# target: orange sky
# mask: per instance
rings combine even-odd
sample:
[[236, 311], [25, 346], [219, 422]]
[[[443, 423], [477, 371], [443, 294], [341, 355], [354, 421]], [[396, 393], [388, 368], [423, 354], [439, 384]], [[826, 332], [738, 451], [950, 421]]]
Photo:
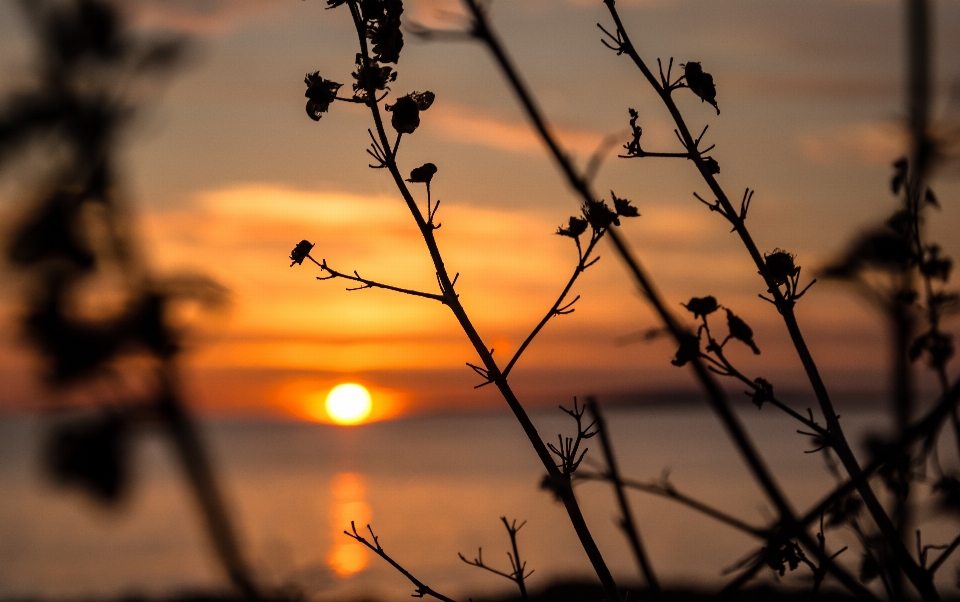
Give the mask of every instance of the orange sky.
[[[324, 1], [178, 3], [138, 0], [127, 5], [137, 27], [190, 32], [198, 41], [195, 59], [129, 133], [126, 185], [136, 200], [143, 250], [158, 273], [205, 273], [230, 289], [230, 309], [193, 328], [185, 370], [193, 401], [204, 410], [303, 416], [307, 400], [343, 381], [361, 382], [373, 390], [375, 418], [412, 410], [500, 407], [491, 389], [472, 390], [479, 378], [464, 365], [477, 359], [449, 312], [437, 303], [381, 291], [346, 292], [341, 282], [315, 282], [316, 266], [288, 267], [287, 254], [302, 237], [317, 244], [314, 254], [337, 268], [400, 286], [433, 291], [436, 285], [423, 243], [387, 174], [367, 169], [367, 115], [361, 107], [338, 103], [316, 124], [303, 113], [303, 73], [320, 70], [322, 76], [348, 82], [355, 42], [345, 10], [326, 11]], [[702, 61], [717, 81], [721, 117], [688, 94], [680, 102], [693, 130], [711, 124], [707, 137], [722, 168], [720, 180], [733, 198], [747, 185], [757, 190], [749, 222], [763, 251], [783, 247], [797, 254], [806, 275], [825, 263], [856, 231], [892, 210], [888, 165], [902, 153], [899, 5], [882, 0], [813, 0], [802, 8], [783, 2], [741, 1], [651, 0], [619, 3], [648, 62], [660, 55]], [[550, 305], [575, 266], [572, 242], [552, 234], [577, 207], [483, 50], [470, 44], [425, 44], [408, 35], [394, 91], [433, 90], [438, 98], [414, 136], [405, 137], [399, 163], [404, 171], [430, 160], [440, 167], [431, 190], [441, 200], [439, 240], [471, 318], [504, 362]], [[747, 373], [765, 376], [782, 388], [804, 390], [799, 367], [774, 310], [755, 296], [762, 288], [746, 253], [718, 216], [707, 211], [690, 194], [705, 189], [690, 164], [608, 159], [595, 186], [633, 199], [643, 216], [625, 225], [625, 232], [672, 305], [710, 293], [751, 322], [763, 355], [739, 354]], [[645, 147], [677, 150], [667, 117], [628, 62], [601, 47], [594, 23], [606, 20], [600, 2], [570, 1], [551, 3], [494, 3], [493, 18], [560, 135], [581, 164], [605, 135], [627, 131], [628, 106], [641, 110]], [[578, 312], [554, 321], [522, 360], [512, 378], [523, 399], [546, 404], [567, 403], [574, 394], [619, 395], [693, 387], [687, 373], [669, 364], [674, 346], [666, 341], [626, 344], [624, 337], [658, 325], [635, 293], [612, 251], [604, 245], [601, 260], [580, 282]], [[839, 390], [878, 389], [883, 377], [882, 327], [869, 310], [838, 286], [818, 284], [802, 302], [798, 314], [828, 380]], [[0, 299], [0, 354], [4, 383], [0, 407], [30, 407], [36, 395], [34, 361], [16, 342], [17, 290], [9, 286]], [[938, 73], [947, 82], [960, 78], [960, 1], [938, 2]], [[0, 9], [0, 66], [10, 87], [29, 80], [28, 50], [18, 41], [11, 7]], [[407, 19], [448, 27], [457, 24], [455, 1], [407, 1]], [[956, 205], [948, 199], [931, 232], [958, 256]], [[6, 182], [0, 190], [5, 230], [16, 214], [18, 188]], [[959, 105], [941, 88], [937, 109], [956, 120]], [[960, 198], [956, 177], [938, 183], [940, 199]]]

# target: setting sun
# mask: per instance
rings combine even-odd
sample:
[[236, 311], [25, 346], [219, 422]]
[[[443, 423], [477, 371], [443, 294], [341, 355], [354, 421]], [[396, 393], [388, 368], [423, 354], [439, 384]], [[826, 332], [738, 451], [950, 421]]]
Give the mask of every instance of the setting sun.
[[343, 425], [352, 425], [362, 423], [370, 414], [372, 405], [370, 394], [366, 388], [361, 385], [353, 383], [346, 383], [334, 387], [327, 396], [325, 405], [328, 416], [336, 423]]

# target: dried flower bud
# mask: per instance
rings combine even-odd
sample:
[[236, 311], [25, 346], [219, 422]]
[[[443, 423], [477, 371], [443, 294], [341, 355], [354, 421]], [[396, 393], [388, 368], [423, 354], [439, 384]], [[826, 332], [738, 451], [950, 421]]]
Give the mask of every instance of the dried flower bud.
[[438, 171], [436, 166], [432, 163], [424, 163], [426, 164], [412, 170], [410, 174], [410, 178], [406, 181], [414, 183], [422, 183], [429, 184], [433, 177]]
[[307, 74], [304, 81], [307, 86], [305, 96], [309, 99], [306, 106], [306, 110], [309, 117], [315, 121], [319, 120], [324, 112], [327, 112], [331, 103], [335, 100], [337, 93], [342, 84], [330, 80], [326, 80], [319, 75], [319, 71], [311, 74]]
[[712, 296], [707, 296], [702, 298], [693, 298], [686, 304], [681, 304], [686, 308], [693, 313], [695, 318], [702, 316], [706, 316], [718, 310], [719, 306], [716, 299]]
[[863, 507], [863, 503], [861, 499], [855, 495], [846, 495], [830, 506], [826, 511], [826, 525], [832, 527], [837, 527], [849, 524], [856, 519]]
[[925, 256], [920, 265], [920, 270], [923, 275], [933, 279], [938, 279], [944, 282], [948, 281], [950, 273], [952, 269], [952, 260], [948, 257], [942, 257], [940, 254], [941, 249], [939, 245], [930, 245], [926, 250]]
[[391, 124], [398, 133], [412, 134], [420, 125], [420, 112], [429, 108], [435, 99], [435, 95], [428, 91], [423, 93], [415, 92], [399, 98], [394, 105], [386, 105], [386, 110], [392, 112]]
[[752, 402], [760, 409], [765, 402], [774, 400], [773, 385], [768, 381], [762, 377], [758, 377], [753, 381], [757, 388], [753, 393], [747, 392], [748, 395], [751, 395]]
[[637, 208], [631, 205], [631, 201], [622, 198], [618, 198], [611, 189], [611, 194], [617, 215], [623, 217], [637, 217], [640, 215]]
[[720, 113], [716, 100], [716, 88], [711, 74], [704, 72], [699, 62], [687, 62], [684, 66], [685, 79], [688, 87], [703, 101], [707, 102], [716, 108], [718, 116]]
[[776, 285], [785, 285], [791, 277], [795, 277], [799, 272], [799, 268], [794, 263], [794, 255], [778, 248], [772, 253], [764, 256], [765, 263]]
[[386, 63], [397, 63], [404, 44], [400, 15], [403, 11], [402, 1], [394, 0], [375, 2], [368, 0], [363, 3], [364, 17], [371, 22], [366, 35], [371, 42], [371, 47], [375, 60]]
[[700, 342], [698, 336], [691, 334], [685, 334], [680, 339], [680, 347], [676, 353], [675, 358], [670, 362], [676, 366], [683, 366], [700, 355]]
[[762, 549], [763, 558], [766, 564], [773, 570], [778, 572], [780, 576], [784, 576], [788, 565], [791, 571], [796, 570], [799, 566], [805, 556], [798, 544], [790, 541], [783, 543], [776, 543], [771, 541], [770, 545]]
[[730, 336], [742, 341], [752, 349], [755, 354], [760, 354], [760, 351], [753, 340], [753, 332], [751, 327], [747, 323], [737, 316], [727, 308], [727, 319]]
[[435, 100], [435, 94], [429, 90], [424, 92], [414, 92], [409, 95], [416, 103], [419, 109], [422, 111], [428, 110]]
[[911, 361], [916, 361], [925, 351], [928, 355], [928, 361], [930, 366], [936, 368], [942, 368], [953, 356], [955, 352], [952, 335], [935, 330], [931, 330], [916, 338], [908, 350], [908, 356]]
[[559, 227], [557, 233], [558, 235], [565, 236], [572, 238], [577, 238], [584, 233], [588, 225], [587, 220], [571, 216], [569, 219], [569, 224], [567, 228]]
[[639, 118], [639, 114], [635, 109], [631, 108], [629, 110], [630, 120], [629, 122], [632, 134], [632, 140], [624, 146], [629, 155], [639, 155], [642, 151], [640, 144], [640, 139], [642, 136], [642, 127], [637, 124]]
[[363, 100], [367, 100], [367, 92], [371, 87], [374, 91], [379, 90], [388, 90], [388, 83], [396, 81], [398, 74], [390, 66], [382, 67], [377, 62], [372, 62], [366, 67], [363, 66], [363, 57], [358, 53], [356, 56], [356, 67], [351, 76], [356, 80], [352, 87], [354, 91], [354, 97]]
[[620, 224], [617, 214], [608, 207], [604, 201], [600, 200], [592, 200], [585, 203], [582, 208], [583, 214], [586, 219], [595, 231], [600, 231], [608, 228], [613, 224], [619, 226]]
[[301, 265], [305, 258], [307, 257], [314, 246], [315, 245], [306, 240], [301, 240], [296, 246], [291, 253], [290, 258], [292, 260], [291, 267], [295, 264]]
[[707, 156], [702, 158], [702, 161], [708, 172], [713, 175], [716, 175], [720, 173], [720, 168], [718, 163], [713, 157]]

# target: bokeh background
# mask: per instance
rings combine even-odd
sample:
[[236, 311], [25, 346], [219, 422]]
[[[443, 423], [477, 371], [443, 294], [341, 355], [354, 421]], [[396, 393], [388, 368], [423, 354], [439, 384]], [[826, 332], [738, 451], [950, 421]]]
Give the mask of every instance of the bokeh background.
[[[504, 404], [492, 387], [473, 390], [479, 379], [465, 364], [476, 359], [452, 316], [437, 303], [375, 290], [347, 292], [340, 282], [317, 282], [315, 265], [289, 267], [289, 250], [305, 237], [333, 267], [400, 286], [431, 290], [435, 283], [426, 250], [387, 173], [367, 168], [368, 111], [339, 102], [317, 123], [305, 115], [302, 77], [308, 71], [348, 83], [357, 41], [346, 10], [326, 10], [322, 1], [128, 0], [119, 5], [137, 31], [188, 34], [193, 40], [187, 65], [143, 109], [123, 140], [123, 188], [137, 204], [134, 219], [141, 253], [155, 272], [206, 274], [229, 290], [228, 309], [192, 319], [183, 360], [186, 397], [193, 408], [228, 430], [216, 440], [223, 465], [248, 445], [229, 428], [299, 428], [297, 420], [326, 420], [314, 410], [334, 384], [357, 381], [372, 390], [374, 421], [445, 415], [444, 431], [479, 441], [493, 431], [512, 441], [508, 424], [495, 423]], [[898, 202], [888, 190], [892, 162], [905, 153], [903, 7], [895, 0], [731, 0], [624, 0], [618, 4], [646, 60], [700, 61], [715, 78], [721, 115], [689, 93], [678, 96], [692, 130], [711, 125], [705, 137], [721, 167], [720, 181], [734, 198], [746, 187], [756, 190], [748, 222], [762, 250], [795, 252], [806, 281], [845, 249], [855, 234], [887, 217]], [[415, 134], [404, 138], [400, 159], [403, 171], [430, 161], [440, 168], [431, 189], [441, 203], [438, 238], [467, 310], [497, 358], [508, 358], [556, 298], [577, 259], [571, 240], [553, 234], [578, 207], [482, 46], [468, 42], [424, 42], [407, 33], [395, 93], [430, 90], [438, 97]], [[320, 591], [329, 591], [333, 562], [326, 552], [302, 552], [318, 541], [330, 549], [348, 511], [335, 504], [384, 499], [484, 498], [483, 489], [504, 483], [478, 476], [469, 492], [455, 474], [485, 475], [487, 468], [381, 463], [342, 451], [415, 444], [383, 425], [361, 437], [335, 430], [259, 433], [248, 441], [306, 441], [263, 463], [236, 464], [234, 491], [258, 558], [273, 558], [277, 581], [297, 580], [297, 567], [319, 566]], [[776, 311], [757, 297], [763, 286], [736, 236], [692, 195], [706, 190], [687, 161], [618, 159], [614, 147], [597, 176], [596, 187], [633, 200], [643, 216], [622, 229], [674, 308], [694, 296], [713, 295], [752, 324], [761, 356], [741, 348], [734, 356], [748, 374], [767, 377], [789, 398], [804, 400], [806, 381]], [[629, 141], [628, 108], [638, 109], [647, 150], [678, 151], [668, 116], [629, 61], [602, 47], [596, 23], [609, 21], [600, 1], [495, 1], [490, 16], [563, 142], [581, 166], [609, 135]], [[544, 410], [590, 393], [612, 403], [668, 407], [696, 396], [688, 371], [672, 366], [673, 343], [642, 337], [657, 324], [610, 249], [601, 247], [602, 260], [577, 283], [577, 312], [551, 322], [510, 376], [522, 401]], [[38, 358], [22, 344], [19, 275], [7, 265], [0, 300], [0, 407], [8, 421], [7, 466], [20, 470], [23, 490], [0, 514], [7, 541], [41, 542], [8, 546], [3, 553], [36, 571], [7, 592], [71, 593], [71, 584], [86, 527], [74, 532], [61, 589], [46, 590], [55, 556], [19, 508], [30, 498], [31, 435], [53, 395], [40, 384]], [[885, 402], [888, 379], [885, 322], [849, 289], [821, 281], [800, 301], [799, 319], [828, 384], [841, 404], [857, 404], [874, 426], [884, 419], [868, 410]], [[935, 1], [935, 116], [944, 132], [960, 123], [960, 1]], [[0, 3], [0, 95], [35, 83], [34, 51], [16, 3]], [[960, 255], [957, 166], [944, 165], [933, 182], [944, 209], [930, 213], [929, 234], [952, 256]], [[458, 3], [445, 0], [407, 0], [404, 22], [455, 30], [466, 22]], [[475, 537], [454, 527], [481, 513], [496, 527], [496, 498], [446, 516], [432, 533], [466, 554]], [[0, 182], [0, 228], [7, 234], [24, 211], [25, 182], [7, 171]], [[289, 496], [315, 496], [299, 523], [280, 505], [242, 493], [285, 486]], [[536, 500], [516, 507], [518, 514], [545, 502], [529, 466], [509, 478]], [[387, 530], [412, 521], [393, 504], [373, 511]], [[645, 474], [657, 474], [676, 440], [664, 434]], [[155, 508], [166, 507], [162, 465], [154, 474]], [[143, 532], [118, 536], [118, 547], [142, 548]], [[720, 440], [696, 433], [706, 459]], [[397, 481], [434, 483], [433, 490], [403, 489]], [[673, 567], [682, 573], [688, 553], [677, 547]], [[714, 493], [701, 463], [702, 474], [689, 480]], [[323, 469], [312, 477], [300, 452]], [[668, 415], [662, 433], [682, 434]], [[287, 520], [281, 536], [262, 526]], [[307, 524], [323, 537], [299, 540]], [[176, 561], [157, 583], [181, 573]], [[492, 419], [487, 432], [464, 425]], [[152, 514], [141, 506], [130, 525]], [[437, 508], [418, 506], [426, 522]], [[504, 466], [523, 465], [505, 451]], [[800, 476], [795, 491], [811, 493]]]
[[[345, 292], [339, 282], [317, 283], [313, 267], [288, 268], [285, 260], [294, 243], [304, 237], [336, 268], [410, 287], [433, 285], [427, 254], [387, 175], [366, 168], [367, 116], [361, 107], [339, 103], [317, 124], [304, 115], [302, 74], [319, 70], [326, 78], [348, 81], [355, 46], [346, 11], [326, 11], [324, 2], [137, 2], [122, 3], [136, 28], [190, 33], [196, 41], [192, 62], [127, 132], [125, 185], [138, 204], [137, 221], [144, 254], [159, 272], [187, 271], [211, 276], [231, 290], [231, 311], [195, 329], [190, 356], [191, 399], [208, 411], [299, 416], [309, 394], [346, 379], [361, 381], [379, 393], [384, 413], [499, 406], [495, 391], [470, 391], [476, 377], [463, 364], [474, 359], [465, 339], [441, 306], [380, 291]], [[717, 80], [720, 117], [690, 94], [680, 100], [694, 130], [710, 123], [707, 137], [722, 168], [720, 180], [735, 197], [746, 186], [756, 190], [750, 224], [763, 251], [780, 247], [795, 253], [807, 279], [843, 249], [855, 232], [887, 216], [896, 202], [888, 189], [891, 162], [904, 153], [902, 7], [894, 1], [737, 2], [720, 5], [692, 1], [654, 0], [622, 3], [645, 56], [701, 61]], [[482, 47], [469, 43], [423, 43], [408, 33], [395, 91], [433, 90], [438, 99], [416, 134], [404, 140], [403, 169], [431, 160], [441, 169], [432, 188], [442, 201], [440, 242], [460, 280], [464, 302], [490, 345], [507, 358], [549, 305], [574, 265], [573, 245], [552, 233], [577, 207]], [[786, 388], [802, 389], [803, 380], [774, 311], [756, 297], [762, 286], [735, 236], [691, 195], [704, 192], [690, 164], [668, 160], [625, 160], [610, 156], [598, 175], [597, 188], [631, 198], [643, 213], [624, 230], [672, 304], [710, 293], [746, 318], [758, 333], [761, 357], [749, 357], [753, 371]], [[582, 165], [608, 134], [628, 138], [628, 107], [640, 110], [646, 147], [675, 151], [676, 141], [666, 116], [631, 65], [599, 44], [603, 7], [586, 2], [505, 2], [493, 5], [492, 18], [564, 142]], [[527, 400], [552, 404], [576, 394], [629, 395], [689, 388], [688, 374], [669, 365], [670, 343], [637, 343], [634, 336], [656, 325], [611, 253], [586, 275], [575, 292], [583, 295], [575, 315], [553, 322], [523, 360], [513, 380]], [[884, 384], [883, 327], [863, 304], [836, 286], [820, 283], [799, 308], [803, 325], [830, 384], [842, 389], [878, 392]], [[7, 286], [2, 304], [3, 408], [30, 408], [36, 396], [30, 358], [17, 343], [17, 290]], [[937, 116], [956, 119], [960, 4], [949, 0], [935, 3]], [[2, 86], [13, 88], [31, 81], [31, 51], [15, 6], [3, 6]], [[464, 22], [457, 2], [407, 2], [406, 21], [453, 29]], [[933, 237], [952, 250], [958, 217], [948, 203], [931, 224]], [[957, 179], [944, 173], [935, 186], [944, 200], [956, 195]], [[2, 207], [5, 225], [18, 214], [17, 196], [9, 192]]]

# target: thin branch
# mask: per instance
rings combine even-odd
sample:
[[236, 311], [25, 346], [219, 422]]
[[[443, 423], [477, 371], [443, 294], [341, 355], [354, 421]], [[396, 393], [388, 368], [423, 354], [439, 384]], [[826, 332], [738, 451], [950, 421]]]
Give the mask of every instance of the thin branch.
[[[598, 233], [591, 228], [591, 236], [590, 241], [585, 250], [579, 253], [579, 261], [566, 285], [559, 295], [556, 301], [541, 320], [525, 339], [503, 370], [502, 374], [504, 378], [508, 376], [524, 352], [534, 339], [553, 317], [572, 312], [572, 303], [564, 305], [564, 301], [578, 278], [593, 262], [587, 262], [596, 245], [606, 232], [605, 230]], [[580, 244], [579, 237], [576, 237], [577, 245], [579, 250]]]
[[655, 152], [651, 152], [640, 149], [636, 153], [621, 155], [617, 157], [630, 159], [635, 158], [656, 157], [663, 158], [672, 158], [691, 159], [690, 153]]
[[[572, 187], [586, 203], [595, 198], [585, 179], [578, 174], [550, 131], [542, 114], [486, 20], [486, 16], [475, 0], [463, 0], [475, 21], [474, 28], [478, 37], [490, 50], [528, 115], [537, 132], [548, 147]], [[726, 394], [702, 363], [696, 359], [690, 363], [708, 394], [708, 398], [751, 471], [782, 517], [785, 529], [792, 531], [798, 529], [792, 509], [740, 422], [730, 407]], [[649, 301], [679, 344], [688, 334], [669, 313], [650, 279], [635, 258], [616, 228], [610, 228], [608, 236], [637, 282], [642, 293]], [[831, 569], [847, 587], [866, 600], [876, 598], [853, 578], [831, 563]], [[608, 580], [602, 576], [601, 580], [609, 598], [613, 599], [617, 596], [612, 576]], [[812, 545], [811, 537], [804, 532], [796, 535]], [[697, 156], [694, 162], [701, 166], [704, 162]], [[693, 148], [692, 141], [685, 148]]]
[[[899, 449], [905, 449], [933, 434], [950, 415], [960, 399], [960, 379], [957, 379], [947, 392], [943, 394], [925, 416], [903, 431], [899, 439], [892, 445], [887, 447], [888, 450]], [[798, 519], [799, 524], [808, 525], [839, 500], [848, 495], [858, 487], [855, 479], [850, 479], [837, 487], [811, 508]], [[891, 460], [889, 456], [877, 455], [864, 467], [858, 479], [867, 479]]]
[[484, 569], [490, 572], [508, 579], [517, 585], [521, 593], [522, 599], [527, 600], [528, 596], [524, 580], [534, 573], [533, 569], [526, 573], [526, 563], [521, 561], [517, 541], [517, 532], [525, 525], [526, 521], [517, 526], [516, 519], [509, 523], [505, 517], [500, 517], [509, 535], [513, 552], [507, 554], [510, 561], [512, 571], [507, 573], [491, 567], [483, 562], [482, 555], [482, 548], [478, 548], [478, 555], [471, 561], [458, 553], [461, 560], [469, 565]]
[[414, 584], [415, 590], [413, 597], [424, 598], [422, 597], [429, 596], [445, 602], [456, 602], [455, 600], [437, 592], [419, 580], [387, 554], [380, 545], [377, 537], [372, 530], [371, 525], [366, 525], [373, 543], [358, 534], [354, 521], [351, 521], [351, 527], [352, 533], [344, 530], [344, 534], [354, 539], [364, 545], [383, 559]]
[[510, 580], [515, 581], [514, 575], [511, 573], [506, 573], [485, 564], [482, 558], [482, 548], [478, 548], [478, 555], [473, 560], [469, 560], [460, 553], [458, 553], [459, 558], [465, 563], [469, 565], [484, 569], [492, 573]]
[[960, 545], [960, 536], [957, 536], [944, 550], [929, 567], [928, 571], [932, 576], [949, 557]]
[[[896, 528], [867, 481], [858, 478], [862, 470], [840, 427], [839, 420], [817, 366], [805, 342], [794, 313], [794, 300], [786, 298], [743, 222], [737, 215], [727, 196], [716, 180], [714, 173], [699, 155], [693, 159], [704, 180], [716, 197], [726, 216], [730, 220], [756, 265], [778, 310], [782, 317], [813, 388], [827, 423], [827, 427], [834, 436], [833, 447], [847, 472], [858, 484], [858, 490], [870, 513], [908, 578], [926, 600], [938, 600], [939, 596], [935, 589], [929, 576], [917, 564], [903, 545]], [[618, 39], [622, 40], [622, 47], [657, 93], [675, 121], [678, 134], [687, 149], [696, 148], [693, 138], [670, 93], [664, 89], [636, 51], [624, 27], [613, 0], [603, 0], [616, 25]]]
[[[741, 520], [678, 491], [668, 482], [664, 480], [657, 482], [643, 482], [626, 478], [620, 478], [622, 486], [673, 500], [698, 512], [740, 531], [760, 539], [765, 539], [769, 536], [770, 530], [750, 525]], [[577, 475], [577, 479], [582, 480], [611, 481], [611, 476], [607, 474], [580, 471]]]
[[317, 277], [318, 280], [326, 280], [339, 278], [360, 283], [362, 286], [354, 287], [349, 287], [345, 290], [352, 291], [374, 288], [378, 288], [434, 300], [446, 304], [447, 302], [445, 295], [430, 293], [389, 285], [375, 281], [360, 277], [358, 273], [354, 271], [353, 275], [343, 273], [329, 267], [325, 260], [318, 262], [308, 254], [307, 258], [317, 264], [321, 269], [330, 275]]
[[[432, 225], [426, 222], [409, 190], [392, 154], [379, 105], [370, 101], [369, 106], [381, 148], [386, 149], [385, 164], [419, 229], [430, 255], [446, 305], [450, 308], [480, 359], [488, 381], [495, 384], [521, 426], [544, 468], [556, 494], [563, 503], [581, 544], [600, 580], [607, 596], [612, 600], [619, 596], [616, 584], [591, 533], [572, 489], [569, 476], [563, 475], [554, 464], [550, 452], [544, 443], [531, 419], [502, 374], [496, 362], [471, 321], [454, 290], [437, 243]], [[355, 0], [348, 0], [347, 4], [354, 22], [360, 49], [359, 56], [362, 69], [369, 69], [372, 65], [366, 34], [366, 27]], [[367, 77], [366, 96], [375, 100], [374, 81]], [[479, 6], [473, 5], [475, 11], [480, 12]]]
[[617, 143], [620, 139], [621, 134], [617, 133], [608, 135], [602, 140], [594, 151], [587, 163], [584, 169], [584, 178], [588, 181], [594, 181], [603, 162], [609, 152]]

